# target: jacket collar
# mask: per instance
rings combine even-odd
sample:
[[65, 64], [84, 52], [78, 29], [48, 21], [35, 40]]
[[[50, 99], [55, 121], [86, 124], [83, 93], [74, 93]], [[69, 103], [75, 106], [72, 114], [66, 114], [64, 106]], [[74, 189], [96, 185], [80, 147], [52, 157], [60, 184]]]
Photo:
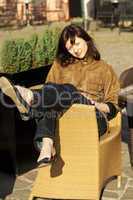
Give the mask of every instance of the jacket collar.
[[89, 65], [90, 64], [95, 60], [91, 57], [86, 57], [83, 59], [75, 59], [75, 62], [73, 63], [81, 63], [83, 65]]

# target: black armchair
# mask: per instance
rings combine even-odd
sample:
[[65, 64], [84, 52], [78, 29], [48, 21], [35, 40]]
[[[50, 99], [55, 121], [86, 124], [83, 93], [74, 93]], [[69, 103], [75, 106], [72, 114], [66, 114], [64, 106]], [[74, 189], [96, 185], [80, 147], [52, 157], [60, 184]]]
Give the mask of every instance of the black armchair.
[[[33, 139], [36, 128], [36, 124], [34, 120], [25, 121], [21, 120], [20, 114], [15, 106], [8, 107], [2, 102], [6, 102], [9, 105], [13, 105], [13, 104], [12, 100], [8, 97], [3, 95], [1, 91], [0, 92], [0, 162], [0, 171], [2, 171], [10, 173], [19, 173], [19, 174], [32, 168], [36, 166], [35, 163], [36, 158], [37, 160], [38, 153], [34, 147], [33, 143]], [[0, 77], [5, 76], [11, 80], [14, 84], [23, 85], [21, 86], [29, 87], [44, 83], [51, 66], [52, 65], [50, 65], [42, 67], [23, 72], [12, 74], [0, 73]], [[27, 156], [28, 160], [27, 158], [28, 162], [30, 158], [31, 162], [32, 161], [30, 166], [29, 167], [28, 165], [26, 169], [23, 169], [22, 164], [23, 166], [23, 162], [26, 158]], [[4, 101], [3, 100], [4, 97]]]

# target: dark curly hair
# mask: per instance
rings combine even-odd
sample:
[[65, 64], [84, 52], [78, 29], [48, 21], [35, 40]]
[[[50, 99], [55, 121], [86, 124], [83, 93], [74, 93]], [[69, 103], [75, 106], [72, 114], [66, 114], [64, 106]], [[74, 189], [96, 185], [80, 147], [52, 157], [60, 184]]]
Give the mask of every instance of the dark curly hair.
[[85, 30], [79, 26], [72, 24], [74, 25], [69, 25], [64, 28], [60, 36], [58, 45], [56, 54], [56, 58], [59, 63], [63, 66], [67, 66], [69, 64], [74, 62], [75, 60], [75, 59], [68, 51], [65, 46], [68, 39], [70, 39], [72, 45], [73, 44], [75, 43], [75, 38], [76, 36], [80, 37], [86, 41], [88, 46], [88, 50], [85, 57], [91, 57], [95, 59], [96, 60], [100, 60], [100, 54], [95, 45], [93, 40]]

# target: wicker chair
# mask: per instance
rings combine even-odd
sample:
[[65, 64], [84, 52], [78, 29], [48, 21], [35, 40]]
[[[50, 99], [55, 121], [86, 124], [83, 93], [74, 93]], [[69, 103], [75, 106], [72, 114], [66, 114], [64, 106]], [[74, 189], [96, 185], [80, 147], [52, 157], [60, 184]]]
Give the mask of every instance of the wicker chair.
[[57, 152], [57, 158], [51, 165], [43, 167], [38, 167], [38, 172], [29, 200], [33, 200], [34, 198], [63, 199], [93, 199], [98, 200], [100, 197], [103, 189], [109, 179], [114, 176], [119, 177], [118, 185], [120, 188], [121, 164], [121, 139], [120, 135], [121, 117], [119, 112], [114, 119], [110, 121], [109, 127], [109, 131], [105, 135], [101, 137], [99, 142], [95, 110], [94, 106], [83, 105], [79, 104], [73, 104], [69, 110], [65, 112], [63, 116], [60, 118], [59, 122], [57, 138], [57, 144], [56, 148]]

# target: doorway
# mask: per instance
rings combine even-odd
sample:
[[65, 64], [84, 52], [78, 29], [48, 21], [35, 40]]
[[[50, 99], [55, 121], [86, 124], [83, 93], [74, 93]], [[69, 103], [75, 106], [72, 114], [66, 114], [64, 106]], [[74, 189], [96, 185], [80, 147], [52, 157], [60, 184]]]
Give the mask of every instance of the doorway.
[[77, 17], [82, 17], [82, 0], [69, 0], [69, 8], [70, 18]]

